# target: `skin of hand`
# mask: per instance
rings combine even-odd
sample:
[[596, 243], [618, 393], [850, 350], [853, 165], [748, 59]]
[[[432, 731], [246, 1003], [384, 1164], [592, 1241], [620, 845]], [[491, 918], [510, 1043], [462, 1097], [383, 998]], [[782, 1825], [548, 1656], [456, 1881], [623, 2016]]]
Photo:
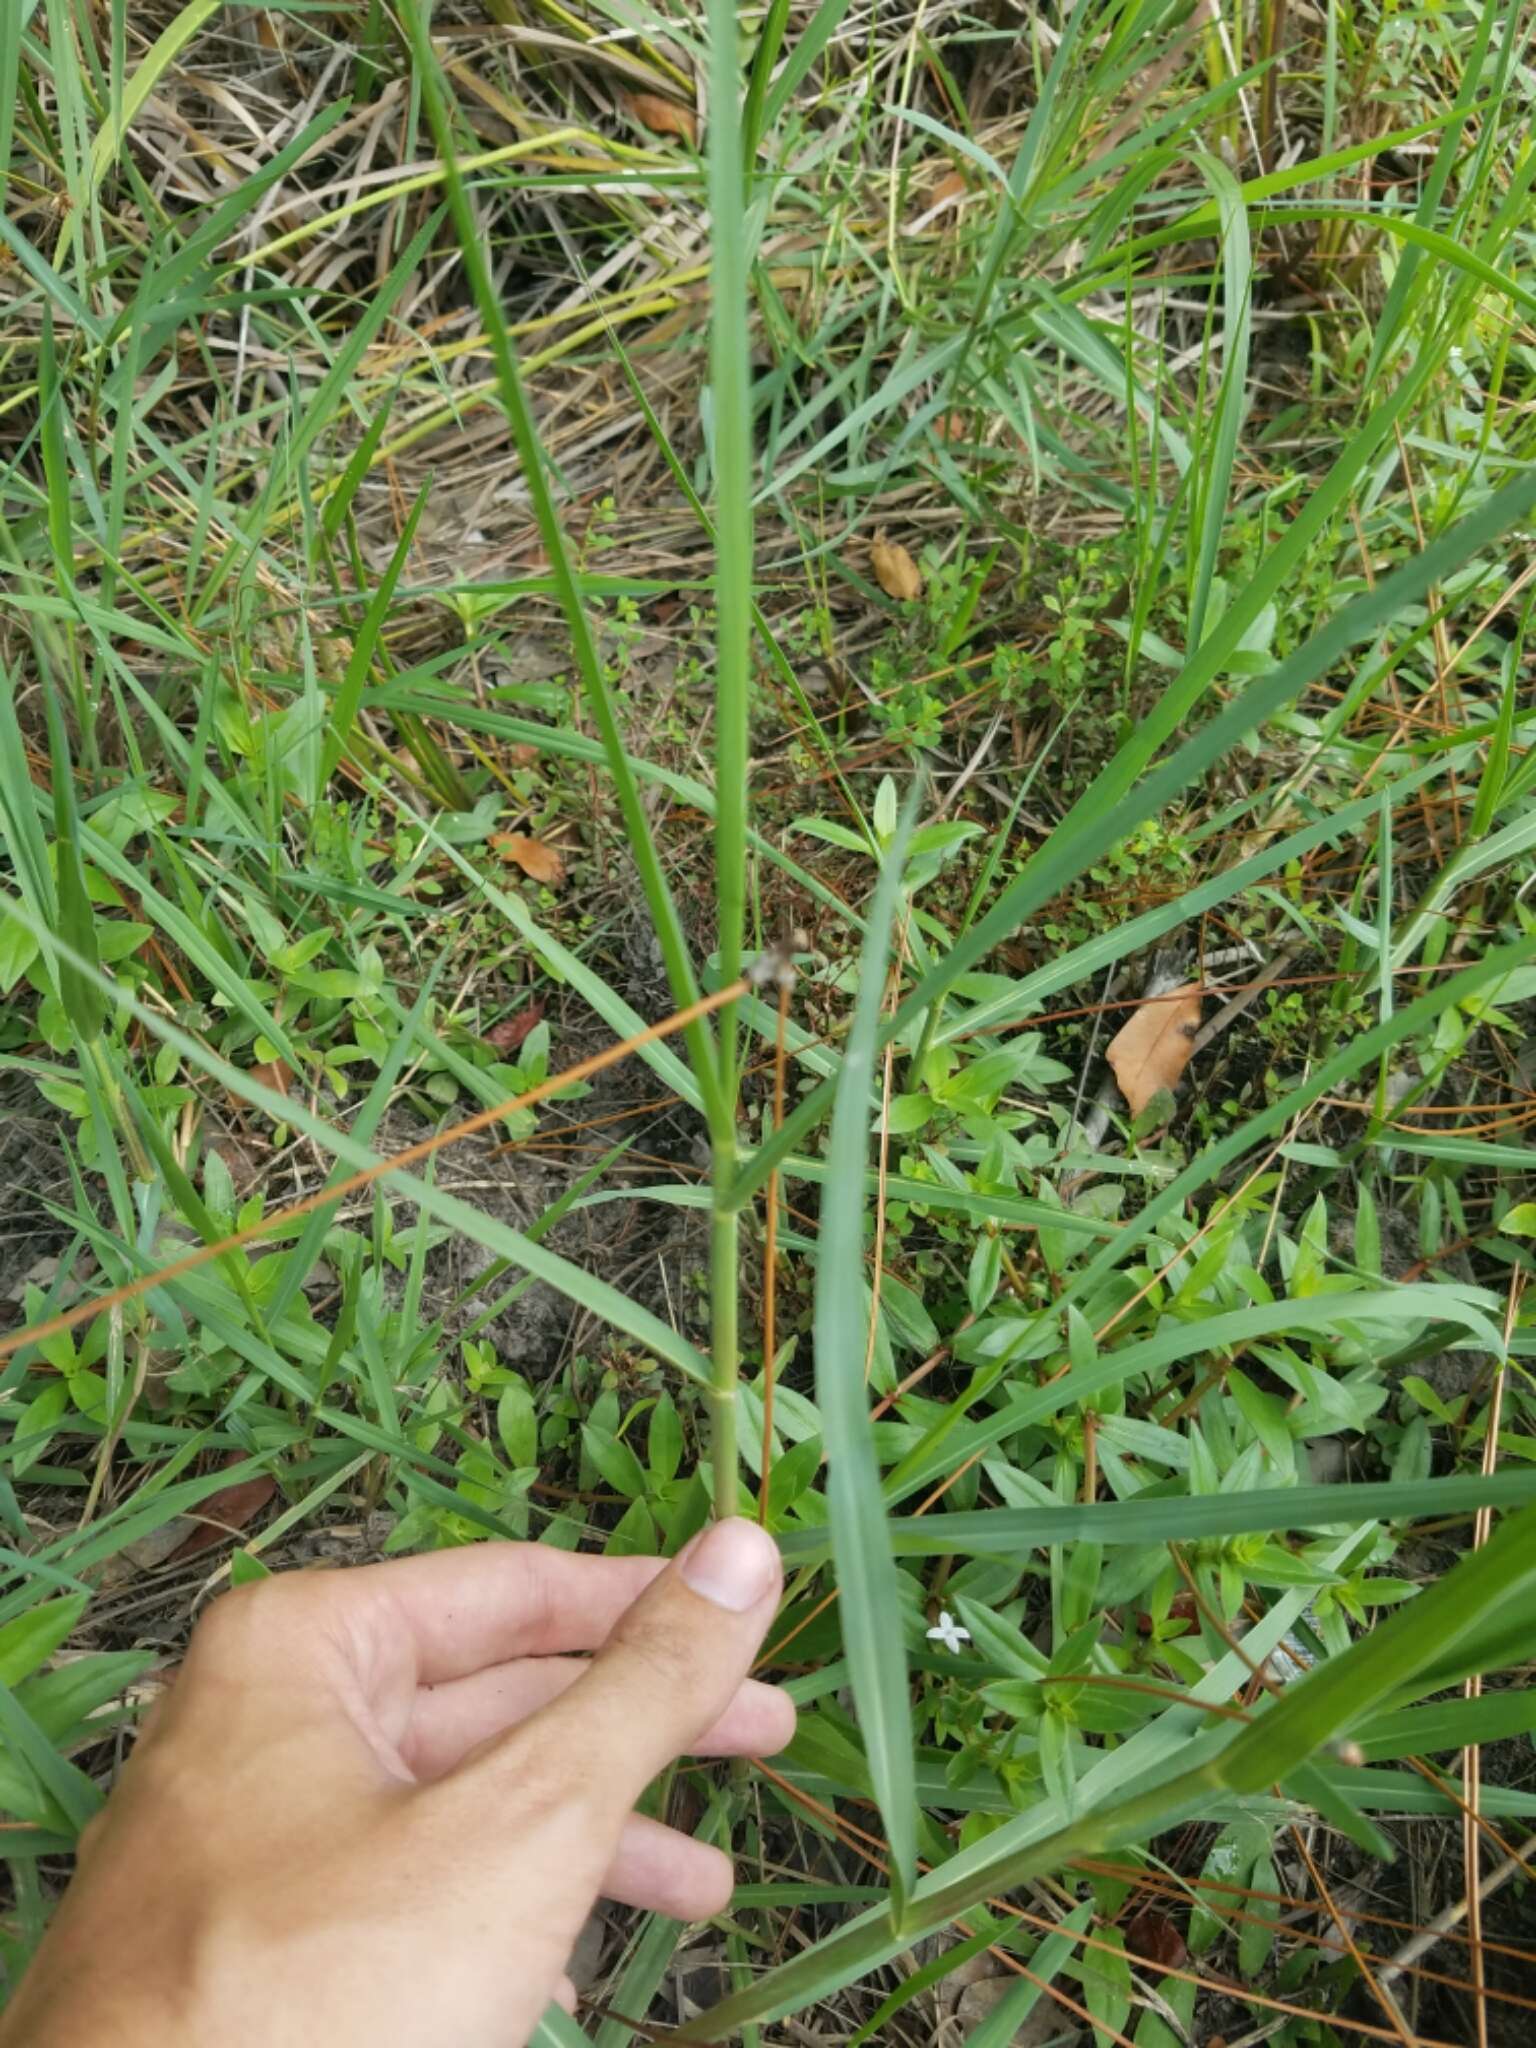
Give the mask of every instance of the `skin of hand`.
[[746, 1676], [781, 1595], [778, 1548], [754, 1523], [733, 1519], [708, 1528], [672, 1562], [580, 1556], [540, 1545], [489, 1544], [355, 1569], [289, 1574], [222, 1596], [199, 1624], [180, 1674], [156, 1708], [108, 1804], [84, 1832], [77, 1874], [0, 2027], [0, 2048], [284, 2047], [319, 2041], [331, 2048], [522, 2048], [550, 2000], [574, 2002], [565, 1967], [584, 1920], [599, 1895], [693, 1921], [724, 1910], [733, 1884], [725, 1855], [632, 1811], [646, 1785], [680, 1754], [768, 1755], [791, 1738], [794, 1710], [784, 1695]]

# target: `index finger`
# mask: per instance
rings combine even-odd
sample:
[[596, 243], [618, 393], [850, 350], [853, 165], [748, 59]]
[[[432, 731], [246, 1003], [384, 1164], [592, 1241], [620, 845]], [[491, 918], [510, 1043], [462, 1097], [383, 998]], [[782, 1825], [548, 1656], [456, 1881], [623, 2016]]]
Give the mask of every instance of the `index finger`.
[[384, 1632], [405, 1640], [413, 1654], [417, 1682], [429, 1684], [468, 1676], [511, 1659], [595, 1649], [607, 1639], [615, 1624], [664, 1567], [664, 1559], [583, 1555], [539, 1544], [495, 1541], [357, 1568], [337, 1575], [336, 1593], [346, 1604], [348, 1625], [380, 1639]]

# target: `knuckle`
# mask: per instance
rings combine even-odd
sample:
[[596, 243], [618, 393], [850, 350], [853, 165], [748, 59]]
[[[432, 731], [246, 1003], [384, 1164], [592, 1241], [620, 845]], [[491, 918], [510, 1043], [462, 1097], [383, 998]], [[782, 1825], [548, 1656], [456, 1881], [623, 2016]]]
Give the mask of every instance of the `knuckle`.
[[573, 1754], [565, 1730], [543, 1726], [538, 1717], [495, 1743], [482, 1761], [482, 1769], [469, 1775], [472, 1786], [488, 1773], [500, 1781], [515, 1783], [518, 1830], [532, 1837], [552, 1828], [569, 1835], [574, 1824], [582, 1835], [617, 1824], [608, 1810], [614, 1806], [608, 1771], [590, 1760], [583, 1766]]

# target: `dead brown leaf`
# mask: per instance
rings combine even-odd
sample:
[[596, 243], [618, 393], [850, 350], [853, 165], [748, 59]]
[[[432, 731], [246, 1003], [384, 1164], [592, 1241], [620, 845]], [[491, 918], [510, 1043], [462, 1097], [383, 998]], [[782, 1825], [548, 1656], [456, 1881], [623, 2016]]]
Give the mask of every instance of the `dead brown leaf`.
[[1128, 1952], [1167, 1969], [1180, 1969], [1187, 1959], [1187, 1948], [1183, 1935], [1170, 1917], [1156, 1908], [1146, 1907], [1137, 1913], [1125, 1927], [1125, 1945]]
[[[219, 1545], [229, 1535], [244, 1528], [258, 1511], [272, 1498], [276, 1490], [276, 1482], [270, 1475], [262, 1474], [218, 1490], [201, 1503], [194, 1513], [198, 1525], [174, 1554], [174, 1562], [183, 1562]], [[233, 1452], [225, 1462], [237, 1464], [244, 1461], [244, 1453]]]
[[503, 861], [517, 866], [532, 879], [555, 887], [564, 881], [565, 874], [564, 862], [558, 849], [526, 834], [492, 834], [490, 843]]
[[487, 1042], [504, 1055], [516, 1051], [543, 1017], [544, 1007], [542, 1001], [535, 999], [526, 1003], [518, 1010], [501, 1021], [484, 1034]]
[[289, 1084], [293, 1077], [292, 1069], [281, 1058], [273, 1061], [257, 1064], [250, 1069], [252, 1078], [276, 1093], [286, 1097], [289, 1091]]
[[1133, 1116], [1139, 1116], [1159, 1090], [1173, 1090], [1188, 1065], [1201, 1021], [1202, 1003], [1200, 992], [1192, 984], [1143, 1001], [1106, 1048], [1108, 1061]]
[[[292, 1069], [282, 1059], [255, 1064], [249, 1069], [250, 1077], [260, 1084], [285, 1097], [289, 1094], [289, 1084], [294, 1078]], [[247, 1107], [244, 1098], [229, 1090], [224, 1090], [226, 1098], [237, 1112], [245, 1113]]]
[[675, 138], [697, 147], [698, 123], [694, 111], [680, 102], [664, 96], [641, 91], [624, 92], [622, 97], [629, 111], [641, 124], [654, 133]]
[[871, 547], [871, 563], [876, 579], [887, 595], [902, 601], [915, 600], [922, 594], [923, 584], [921, 573], [907, 549], [899, 543], [891, 543], [879, 535]]
[[84, 1574], [90, 1582], [105, 1591], [116, 1590], [130, 1584], [143, 1573], [155, 1570], [175, 1554], [199, 1525], [189, 1516], [175, 1516], [156, 1529], [103, 1560], [96, 1566], [87, 1567]]

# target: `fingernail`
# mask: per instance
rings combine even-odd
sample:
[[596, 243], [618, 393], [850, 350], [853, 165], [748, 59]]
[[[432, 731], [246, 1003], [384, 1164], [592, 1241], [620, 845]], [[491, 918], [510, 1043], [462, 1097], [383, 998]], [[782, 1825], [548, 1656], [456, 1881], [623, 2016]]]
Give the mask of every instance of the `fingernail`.
[[719, 1522], [699, 1536], [680, 1558], [681, 1577], [690, 1588], [720, 1608], [741, 1613], [757, 1605], [777, 1585], [779, 1574], [778, 1550], [772, 1538], [754, 1522], [738, 1517]]

